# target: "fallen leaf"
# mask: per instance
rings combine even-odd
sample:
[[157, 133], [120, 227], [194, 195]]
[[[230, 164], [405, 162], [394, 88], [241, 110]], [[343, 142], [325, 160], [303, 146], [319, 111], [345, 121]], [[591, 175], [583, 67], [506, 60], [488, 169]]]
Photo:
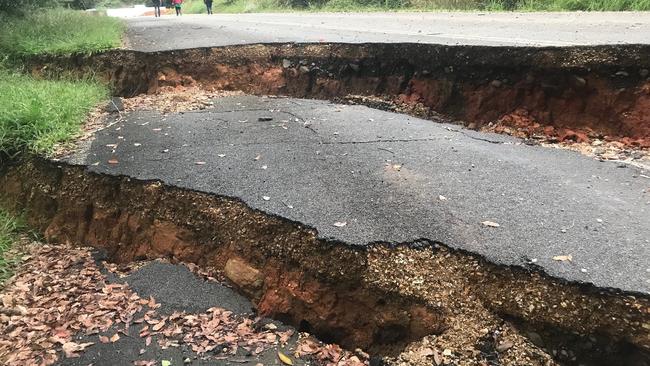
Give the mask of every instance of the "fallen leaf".
[[171, 366], [171, 361], [167, 360], [161, 360], [161, 366]]
[[259, 154], [253, 159], [256, 161], [260, 160], [261, 159], [261, 155]]
[[91, 342], [78, 344], [78, 343], [73, 342], [67, 342], [62, 345], [62, 348], [67, 358], [72, 358], [79, 357], [78, 352], [82, 351], [89, 346], [93, 344], [95, 344]]
[[101, 343], [105, 344], [110, 342], [109, 338], [106, 336], [99, 336], [99, 339]]
[[343, 227], [347, 225], [347, 222], [335, 222], [333, 225], [336, 227]]
[[111, 342], [114, 343], [120, 339], [120, 337], [118, 333], [115, 333], [110, 339]]
[[284, 364], [289, 365], [293, 365], [293, 361], [290, 358], [280, 351], [278, 351], [278, 357]]
[[154, 331], [158, 331], [164, 327], [165, 325], [165, 321], [163, 320], [153, 326], [152, 329]]
[[153, 366], [156, 364], [155, 360], [138, 360], [133, 362], [134, 366]]
[[493, 227], [500, 227], [500, 224], [496, 223], [497, 222], [488, 221], [484, 221], [480, 223], [484, 225], [484, 226]]
[[552, 259], [556, 261], [565, 261], [572, 262], [572, 255], [557, 255], [559, 256], [554, 256]]
[[118, 160], [114, 159], [111, 159], [107, 161], [109, 162], [107, 163], [112, 164], [118, 164]]

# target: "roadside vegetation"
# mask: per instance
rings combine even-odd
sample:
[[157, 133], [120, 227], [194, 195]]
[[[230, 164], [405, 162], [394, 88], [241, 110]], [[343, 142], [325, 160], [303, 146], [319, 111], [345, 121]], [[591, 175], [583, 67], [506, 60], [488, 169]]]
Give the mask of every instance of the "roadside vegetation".
[[[440, 10], [483, 11], [639, 11], [650, 10], [650, 0], [218, 0], [213, 3], [213, 8], [216, 13], [242, 13], [304, 10], [309, 11], [380, 11], [393, 10], [416, 11]], [[205, 7], [202, 0], [187, 0], [183, 10], [187, 13], [206, 13]]]
[[106, 86], [91, 80], [37, 80], [32, 77], [6, 71], [0, 71], [0, 107], [0, 153], [11, 156], [21, 152], [44, 154], [50, 153], [56, 144], [65, 142], [77, 134], [86, 115], [91, 110], [101, 101], [107, 100], [108, 90]]
[[93, 80], [76, 80], [60, 78], [52, 80], [38, 79], [20, 72], [20, 60], [28, 57], [44, 55], [59, 55], [98, 52], [119, 46], [124, 28], [122, 21], [104, 16], [92, 15], [79, 11], [50, 8], [37, 8], [32, 4], [29, 8], [0, 13], [0, 52], [5, 58], [0, 60], [0, 140], [0, 154], [6, 157], [25, 152], [43, 154], [50, 153], [56, 144], [65, 142], [77, 134], [86, 114], [97, 104], [108, 97], [107, 87]]
[[86, 53], [102, 51], [120, 46], [124, 25], [119, 19], [102, 16], [92, 15], [79, 11], [59, 9], [50, 9], [46, 10], [40, 10], [21, 16], [5, 16], [0, 23], [0, 52], [15, 56], [25, 56], [49, 54], [51, 55], [77, 53]]
[[[48, 155], [58, 144], [67, 142], [79, 133], [87, 113], [100, 103], [108, 100], [109, 92], [106, 85], [91, 79], [75, 79], [60, 77], [49, 79], [36, 78], [24, 72], [21, 61], [35, 56], [101, 52], [120, 45], [124, 26], [120, 20], [78, 11], [59, 9], [54, 2], [37, 0], [0, 1], [0, 166], [21, 153]], [[0, 207], [0, 285], [9, 277], [20, 255], [11, 254], [11, 249], [18, 240], [19, 233], [24, 233], [25, 228], [21, 221]]]
[[12, 269], [16, 263], [16, 259], [12, 258], [7, 255], [13, 245], [18, 239], [19, 233], [25, 231], [25, 226], [21, 220], [11, 215], [2, 209], [0, 207], [0, 287], [12, 274]]

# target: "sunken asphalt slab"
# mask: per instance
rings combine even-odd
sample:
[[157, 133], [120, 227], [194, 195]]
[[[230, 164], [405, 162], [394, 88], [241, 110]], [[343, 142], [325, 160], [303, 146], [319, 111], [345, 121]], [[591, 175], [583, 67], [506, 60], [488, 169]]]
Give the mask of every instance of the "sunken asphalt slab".
[[564, 46], [618, 44], [647, 44], [650, 39], [650, 12], [605, 12], [521, 13], [477, 12], [401, 13], [298, 13], [194, 15], [153, 17], [140, 17], [128, 19], [128, 48], [140, 51], [158, 51], [202, 47], [212, 47], [245, 44], [266, 43], [421, 43], [452, 45], [506, 46]]
[[[535, 261], [546, 273], [559, 278], [645, 294], [650, 293], [650, 173], [613, 162], [601, 162], [569, 151], [522, 144], [518, 139], [466, 130], [459, 127], [358, 106], [342, 106], [322, 101], [244, 96], [218, 99], [212, 109], [162, 116], [156, 112], [142, 111], [126, 114], [123, 121], [97, 133], [94, 143], [69, 158], [70, 163], [84, 164], [94, 173], [121, 175], [143, 180], [158, 180], [170, 185], [239, 199], [252, 208], [315, 228], [320, 238], [363, 247], [375, 242], [407, 243], [425, 239], [477, 254], [496, 264], [526, 266]], [[573, 262], [553, 261], [552, 256], [573, 255]], [[499, 228], [483, 226], [484, 221], [497, 222]], [[259, 117], [272, 117], [272, 121], [259, 121]], [[335, 222], [347, 222], [344, 227], [334, 226]], [[118, 144], [114, 154], [108, 144]], [[117, 159], [119, 164], [107, 164], [109, 159]]]
[[[110, 272], [104, 271], [109, 283], [127, 283], [142, 298], [154, 297], [161, 306], [157, 313], [169, 315], [175, 311], [189, 313], [198, 313], [207, 311], [210, 307], [219, 307], [244, 316], [252, 313], [252, 303], [231, 289], [218, 283], [202, 280], [184, 266], [154, 261], [134, 271], [124, 278], [120, 278]], [[117, 342], [104, 344], [97, 342], [97, 336], [78, 335], [76, 342], [91, 342], [95, 343], [80, 354], [80, 358], [65, 358], [62, 354], [58, 365], [73, 366], [95, 365], [100, 366], [132, 365], [135, 360], [156, 360], [156, 365], [160, 365], [160, 360], [168, 360], [173, 365], [256, 365], [260, 363], [267, 365], [280, 364], [277, 358], [278, 347], [273, 347], [256, 356], [241, 352], [219, 360], [197, 354], [185, 345], [163, 349], [158, 344], [156, 335], [149, 346], [145, 346], [145, 339], [139, 336], [139, 327], [133, 326], [128, 329], [129, 335], [121, 337]], [[114, 324], [104, 335], [111, 336], [122, 328]], [[295, 347], [296, 337], [292, 337], [282, 351], [291, 354], [285, 349]], [[280, 323], [274, 322], [283, 331], [286, 327]], [[303, 363], [295, 359], [298, 365]], [[264, 320], [265, 323], [272, 320]]]

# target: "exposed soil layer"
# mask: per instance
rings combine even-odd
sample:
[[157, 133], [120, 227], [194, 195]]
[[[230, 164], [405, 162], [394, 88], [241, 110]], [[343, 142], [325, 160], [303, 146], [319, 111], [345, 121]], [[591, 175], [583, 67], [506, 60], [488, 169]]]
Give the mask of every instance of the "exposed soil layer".
[[[92, 174], [80, 167], [33, 159], [9, 168], [0, 181], [0, 198], [15, 210], [25, 210], [29, 222], [41, 231], [49, 242], [85, 244], [104, 249], [114, 261], [121, 262], [160, 257], [218, 268], [244, 293], [251, 297], [261, 314], [281, 319], [315, 333], [327, 341], [334, 340], [349, 348], [361, 347], [374, 353], [397, 354], [408, 343], [416, 341], [446, 352], [438, 356], [454, 364], [478, 364], [496, 359], [503, 364], [541, 365], [556, 364], [600, 364], [588, 360], [614, 360], [623, 364], [647, 364], [650, 347], [650, 298], [638, 295], [618, 293], [552, 279], [537, 271], [495, 266], [470, 254], [451, 250], [440, 243], [420, 242], [391, 247], [379, 244], [364, 249], [317, 239], [314, 229], [251, 209], [238, 200], [165, 186], [159, 183]], [[582, 348], [546, 341], [544, 334], [577, 334], [593, 340], [592, 347]], [[526, 319], [521, 329], [503, 317]], [[402, 354], [394, 360], [401, 362], [416, 354]], [[425, 363], [436, 354], [426, 352], [421, 354]]]
[[458, 120], [475, 129], [491, 123], [511, 126], [530, 125], [535, 133], [543, 133], [563, 139], [582, 140], [593, 138], [617, 139], [629, 144], [644, 147], [650, 147], [650, 81], [647, 74], [650, 67], [650, 46], [637, 45], [554, 48], [451, 46], [415, 44], [278, 44], [238, 46], [148, 53], [119, 50], [88, 56], [30, 59], [24, 63], [33, 74], [69, 72], [97, 75], [111, 83], [117, 95], [126, 96], [155, 91], [162, 86], [190, 85], [200, 82], [204, 87], [226, 90], [239, 90], [254, 94], [269, 94], [328, 99], [343, 98], [347, 95], [376, 96], [401, 106], [401, 110], [424, 117], [441, 113]]

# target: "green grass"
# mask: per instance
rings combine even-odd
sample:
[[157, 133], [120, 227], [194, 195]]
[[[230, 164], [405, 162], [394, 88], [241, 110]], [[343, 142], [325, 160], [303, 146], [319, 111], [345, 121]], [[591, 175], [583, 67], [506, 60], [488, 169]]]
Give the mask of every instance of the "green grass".
[[[373, 11], [399, 10], [424, 11], [430, 10], [493, 11], [504, 11], [508, 10], [523, 11], [621, 11], [630, 10], [639, 11], [650, 10], [650, 0], [216, 0], [213, 5], [215, 13], [242, 13], [292, 11]], [[202, 0], [187, 0], [184, 6], [184, 13], [206, 13], [205, 7]]]
[[41, 9], [23, 17], [0, 17], [0, 53], [19, 56], [26, 56], [46, 54], [55, 54], [90, 53], [110, 49], [120, 46], [125, 24], [121, 20], [104, 16], [93, 15], [78, 11], [58, 9]]
[[8, 258], [7, 253], [18, 239], [18, 234], [25, 229], [24, 223], [19, 219], [11, 215], [0, 207], [0, 284], [1, 284], [12, 275], [12, 268], [16, 262], [12, 258]]
[[68, 141], [78, 133], [81, 125], [87, 113], [102, 100], [106, 100], [108, 96], [108, 88], [100, 83], [90, 80], [38, 80], [31, 77], [0, 69], [0, 128], [0, 153], [7, 155], [14, 155], [24, 151], [40, 154], [46, 154], [51, 152], [56, 144]]
[[[226, 0], [224, 1], [217, 1], [213, 2], [213, 10], [216, 13], [248, 13], [271, 12], [293, 11], [298, 10], [281, 4], [275, 0]], [[183, 12], [189, 14], [206, 14], [207, 11], [203, 0], [189, 0], [184, 2], [183, 8]]]

